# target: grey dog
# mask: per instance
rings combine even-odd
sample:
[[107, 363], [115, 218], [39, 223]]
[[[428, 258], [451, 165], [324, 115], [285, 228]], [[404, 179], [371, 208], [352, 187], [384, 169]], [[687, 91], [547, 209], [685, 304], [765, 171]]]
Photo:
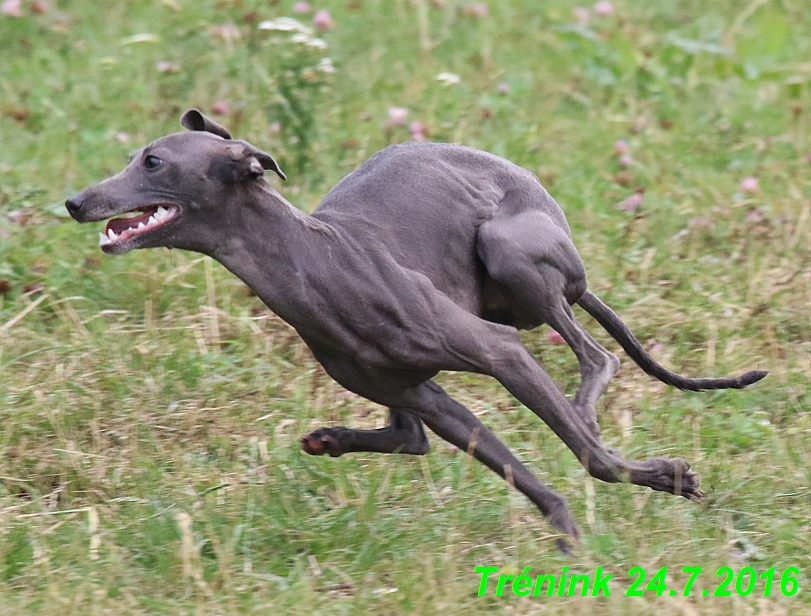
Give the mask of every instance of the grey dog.
[[[440, 370], [463, 371], [491, 375], [562, 438], [592, 476], [607, 482], [624, 481], [699, 500], [699, 480], [680, 457], [630, 461], [602, 443], [594, 405], [618, 369], [619, 359], [596, 342], [575, 319], [570, 305], [577, 304], [596, 319], [646, 373], [674, 387], [690, 390], [743, 388], [768, 374], [756, 370], [735, 378], [685, 379], [656, 363], [615, 313], [587, 289], [585, 271], [563, 212], [533, 174], [493, 154], [453, 144], [411, 143], [387, 147], [337, 184], [310, 217], [294, 207], [262, 178], [267, 169], [286, 179], [273, 157], [248, 143], [232, 139], [228, 131], [194, 109], [180, 120], [190, 132], [172, 133], [142, 148], [123, 171], [65, 202], [68, 211], [80, 223], [110, 219], [99, 243], [106, 254], [122, 254], [136, 248], [167, 247], [208, 254], [245, 282], [269, 308], [294, 327], [330, 376], [347, 389], [389, 409], [390, 425], [381, 429], [320, 428], [301, 438], [308, 454], [339, 456], [348, 452], [424, 454], [430, 449], [422, 424], [508, 479], [540, 509], [554, 527], [576, 539], [578, 531], [562, 497], [541, 483], [478, 418], [431, 380]], [[580, 363], [581, 386], [570, 403], [520, 340], [518, 331], [546, 323], [561, 333]]]

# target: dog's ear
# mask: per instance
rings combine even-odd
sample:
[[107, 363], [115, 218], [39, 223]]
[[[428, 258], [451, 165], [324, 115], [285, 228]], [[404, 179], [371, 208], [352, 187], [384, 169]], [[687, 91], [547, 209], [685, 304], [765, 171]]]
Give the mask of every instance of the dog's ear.
[[252, 179], [256, 179], [264, 175], [264, 171], [269, 169], [273, 171], [283, 180], [287, 179], [274, 158], [265, 152], [260, 150], [244, 140], [238, 140], [232, 145], [228, 146], [228, 150], [231, 160], [239, 163], [243, 173]]
[[243, 147], [238, 155], [247, 163], [248, 173], [251, 178], [256, 178], [260, 177], [264, 174], [264, 170], [272, 170], [283, 180], [287, 180], [286, 176], [279, 166], [276, 160], [270, 155], [247, 142], [241, 140], [237, 142]]
[[250, 168], [254, 177], [259, 177], [262, 173], [263, 170], [273, 170], [282, 180], [286, 181], [286, 175], [280, 168], [276, 160], [271, 156], [263, 151], [253, 148], [249, 154], [251, 159]]
[[230, 132], [226, 129], [204, 115], [198, 109], [191, 109], [184, 114], [181, 119], [181, 124], [190, 131], [203, 131], [212, 133], [228, 140], [232, 139]]

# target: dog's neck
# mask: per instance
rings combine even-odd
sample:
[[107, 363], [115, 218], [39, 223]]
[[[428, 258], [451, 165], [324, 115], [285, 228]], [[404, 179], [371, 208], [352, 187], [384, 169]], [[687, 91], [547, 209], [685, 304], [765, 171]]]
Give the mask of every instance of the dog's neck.
[[328, 259], [335, 232], [330, 226], [306, 214], [291, 204], [273, 189], [266, 185], [259, 189], [252, 191], [250, 197], [228, 205], [234, 214], [228, 218], [227, 227], [218, 232], [218, 240], [209, 254], [249, 286], [265, 304], [283, 319], [298, 329], [308, 317], [309, 307], [306, 279], [309, 270]]

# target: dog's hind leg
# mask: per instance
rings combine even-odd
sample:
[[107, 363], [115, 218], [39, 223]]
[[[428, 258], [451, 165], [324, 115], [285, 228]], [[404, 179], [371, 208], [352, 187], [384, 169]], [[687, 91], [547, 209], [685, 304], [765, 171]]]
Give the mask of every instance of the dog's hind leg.
[[[684, 460], [677, 458], [653, 458], [645, 460], [626, 460], [617, 452], [607, 447], [573, 407], [520, 341], [516, 332], [490, 323], [489, 331], [484, 328], [477, 335], [477, 343], [481, 349], [478, 354], [479, 370], [498, 379], [516, 399], [530, 409], [550, 427], [573, 452], [592, 476], [606, 482], [628, 482], [679, 495], [692, 500], [699, 500], [701, 496], [698, 479]], [[475, 351], [472, 344], [468, 344], [473, 359]]]
[[558, 305], [543, 309], [544, 320], [560, 334], [573, 350], [580, 364], [581, 384], [572, 402], [573, 406], [587, 422], [592, 430], [599, 432], [595, 404], [605, 390], [619, 368], [620, 362], [618, 357], [597, 343], [575, 318], [570, 307], [565, 301], [561, 300]]
[[[436, 301], [438, 324], [436, 335], [442, 340], [439, 350], [441, 364], [434, 365], [436, 369], [475, 372], [493, 376], [518, 400], [545, 422], [572, 451], [592, 476], [606, 482], [628, 482], [698, 500], [701, 495], [698, 479], [685, 461], [678, 458], [655, 458], [644, 460], [627, 460], [604, 444], [596, 431], [571, 404], [523, 344], [516, 329], [482, 319], [460, 308], [444, 295], [437, 294]], [[432, 396], [434, 403], [408, 402], [404, 395], [394, 406], [407, 408], [422, 419], [428, 427], [458, 446], [459, 435], [470, 429], [476, 418], [462, 407]], [[480, 459], [477, 448], [476, 457], [496, 471], [499, 464], [513, 464], [499, 443], [489, 441]], [[358, 390], [360, 394], [392, 407], [391, 397]], [[403, 378], [407, 378], [408, 372], [402, 371]], [[490, 459], [488, 451], [496, 456]]]
[[599, 435], [595, 405], [619, 367], [619, 359], [596, 342], [574, 317], [569, 304], [576, 302], [586, 289], [585, 271], [580, 258], [568, 234], [543, 212], [530, 210], [514, 215], [494, 218], [479, 229], [478, 252], [489, 274], [499, 285], [510, 307], [523, 322], [546, 323], [559, 332], [574, 352], [580, 364], [581, 384], [572, 404], [592, 431]]

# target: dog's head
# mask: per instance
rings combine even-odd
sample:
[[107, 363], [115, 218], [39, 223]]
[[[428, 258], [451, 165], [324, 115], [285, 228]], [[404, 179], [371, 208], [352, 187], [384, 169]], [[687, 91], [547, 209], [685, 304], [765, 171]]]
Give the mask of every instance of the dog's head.
[[266, 170], [272, 170], [282, 178], [287, 179], [274, 158], [245, 141], [232, 139], [228, 131], [196, 110], [189, 110], [181, 119], [182, 125], [191, 131], [170, 134], [151, 143], [135, 153], [126, 168], [116, 175], [66, 201], [66, 207], [73, 218], [81, 223], [109, 220], [98, 244], [105, 253], [122, 254], [133, 249], [164, 246], [209, 252], [206, 229], [219, 227], [234, 215], [225, 205], [247, 190], [255, 189]]

